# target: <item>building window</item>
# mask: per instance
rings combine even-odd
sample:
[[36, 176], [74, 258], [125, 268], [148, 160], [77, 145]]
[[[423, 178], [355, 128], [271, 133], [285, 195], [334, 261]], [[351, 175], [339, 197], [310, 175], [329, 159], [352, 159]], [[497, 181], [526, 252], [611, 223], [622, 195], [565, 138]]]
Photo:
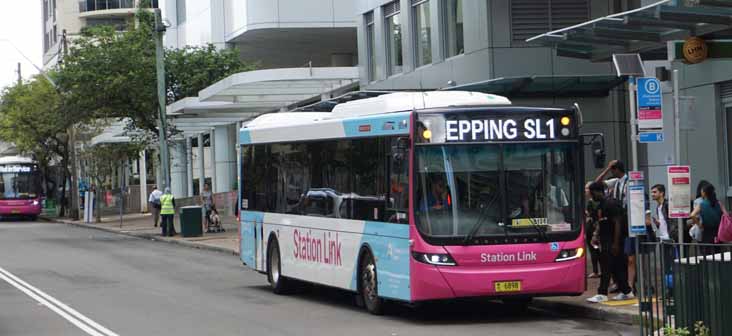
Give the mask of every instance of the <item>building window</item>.
[[590, 20], [590, 0], [511, 0], [511, 25], [512, 41], [522, 43], [528, 38], [551, 31], [564, 28]]
[[446, 0], [445, 3], [446, 7], [444, 12], [445, 16], [446, 29], [445, 32], [445, 43], [446, 57], [450, 57], [465, 53], [464, 52], [463, 17], [462, 11], [463, 9], [463, 0]]
[[388, 67], [390, 75], [401, 73], [403, 65], [402, 38], [402, 28], [400, 18], [400, 13], [399, 2], [397, 1], [384, 6], [385, 19], [386, 35], [387, 57]]
[[431, 44], [431, 32], [430, 15], [429, 0], [422, 0], [420, 1], [412, 0], [412, 8], [414, 20], [415, 43], [416, 57], [416, 62], [417, 67], [429, 64], [432, 62]]
[[367, 47], [368, 61], [367, 59], [368, 77], [368, 81], [374, 81], [376, 78], [376, 56], [375, 33], [374, 18], [373, 11], [365, 14], [366, 31]]
[[177, 0], [176, 3], [176, 21], [178, 25], [185, 23], [186, 19], [186, 0]]

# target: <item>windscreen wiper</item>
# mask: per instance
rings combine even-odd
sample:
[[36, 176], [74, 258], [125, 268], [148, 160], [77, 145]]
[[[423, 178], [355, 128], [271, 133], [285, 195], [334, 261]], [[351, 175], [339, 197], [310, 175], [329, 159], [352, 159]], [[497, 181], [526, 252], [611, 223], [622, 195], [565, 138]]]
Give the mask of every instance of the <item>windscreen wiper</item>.
[[548, 242], [548, 238], [545, 231], [541, 229], [541, 225], [536, 224], [536, 221], [532, 218], [530, 218], [529, 221], [532, 227], [537, 231], [542, 242]]
[[[488, 204], [481, 204], [483, 205], [479, 213], [478, 218], [476, 222], [465, 237], [463, 243], [463, 244], [467, 244], [475, 235], [479, 230], [485, 222], [485, 220], [488, 216], [487, 215], [487, 209], [492, 206], [496, 199], [496, 197], [493, 197]], [[505, 226], [504, 229], [505, 232]]]

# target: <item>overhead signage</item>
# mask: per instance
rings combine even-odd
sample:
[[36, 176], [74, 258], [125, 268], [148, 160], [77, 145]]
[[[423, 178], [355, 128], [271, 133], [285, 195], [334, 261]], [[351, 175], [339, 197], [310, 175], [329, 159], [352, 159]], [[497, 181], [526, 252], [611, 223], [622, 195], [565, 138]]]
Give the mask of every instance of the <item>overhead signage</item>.
[[16, 165], [12, 166], [0, 166], [0, 173], [30, 173], [31, 171], [31, 167], [29, 166], [21, 166]]
[[690, 166], [667, 166], [668, 186], [669, 218], [685, 218], [689, 217], [691, 210]]
[[643, 133], [639, 133], [639, 142], [642, 143], [656, 143], [663, 142], [664, 140], [663, 132], [641, 132]]
[[708, 47], [706, 43], [702, 38], [696, 37], [690, 37], [684, 41], [683, 47], [683, 55], [684, 59], [687, 63], [694, 64], [700, 63], [707, 59], [709, 52]]
[[657, 78], [649, 77], [644, 77], [637, 80], [637, 94], [638, 116], [638, 127], [640, 132], [651, 130], [661, 130], [663, 127], [662, 98], [662, 92], [660, 83]]
[[561, 130], [556, 118], [507, 118], [485, 119], [474, 119], [470, 120], [460, 119], [445, 120], [445, 136], [447, 142], [499, 141], [524, 140], [550, 140], [557, 139], [561, 133], [564, 137], [570, 134], [568, 127]]
[[629, 232], [630, 236], [645, 235], [646, 233], [645, 218], [645, 196], [644, 185], [640, 183], [628, 186], [628, 214]]

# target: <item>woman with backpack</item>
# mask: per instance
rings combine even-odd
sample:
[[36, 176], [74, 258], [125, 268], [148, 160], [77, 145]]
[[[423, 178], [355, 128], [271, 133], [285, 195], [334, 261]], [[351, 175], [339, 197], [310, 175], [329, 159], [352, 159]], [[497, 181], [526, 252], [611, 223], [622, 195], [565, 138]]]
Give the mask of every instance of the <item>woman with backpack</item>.
[[695, 207], [690, 217], [691, 217], [695, 225], [696, 225], [701, 229], [702, 233], [700, 242], [706, 244], [711, 244], [715, 243], [720, 221], [721, 221], [722, 215], [721, 205], [717, 198], [714, 186], [710, 184], [706, 184], [701, 191], [702, 201], [697, 205]]

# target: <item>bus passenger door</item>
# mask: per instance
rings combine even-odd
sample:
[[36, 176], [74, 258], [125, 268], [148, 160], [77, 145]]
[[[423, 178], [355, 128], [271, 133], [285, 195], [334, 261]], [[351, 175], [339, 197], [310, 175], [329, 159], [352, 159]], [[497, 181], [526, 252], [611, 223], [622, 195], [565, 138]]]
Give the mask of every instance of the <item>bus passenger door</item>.
[[241, 248], [240, 257], [243, 262], [250, 267], [259, 270], [261, 269], [262, 259], [261, 237], [263, 218], [263, 214], [259, 212], [247, 211], [241, 211]]

